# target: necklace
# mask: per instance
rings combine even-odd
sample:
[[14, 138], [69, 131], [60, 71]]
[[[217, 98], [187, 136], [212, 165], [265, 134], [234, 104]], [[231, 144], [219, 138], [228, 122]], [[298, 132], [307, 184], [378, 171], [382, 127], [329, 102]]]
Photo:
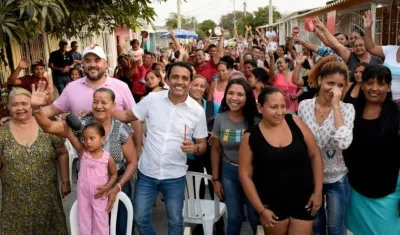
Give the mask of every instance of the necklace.
[[332, 107], [329, 107], [329, 109], [325, 109], [325, 110], [321, 108], [317, 103], [315, 106], [315, 110], [319, 113], [317, 115], [321, 117], [321, 118], [325, 118], [331, 111]]

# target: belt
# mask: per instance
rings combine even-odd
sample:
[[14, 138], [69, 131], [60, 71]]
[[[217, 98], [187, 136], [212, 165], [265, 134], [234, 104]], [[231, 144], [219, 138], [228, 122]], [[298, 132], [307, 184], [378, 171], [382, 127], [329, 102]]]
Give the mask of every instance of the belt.
[[224, 156], [223, 159], [225, 162], [233, 166], [238, 167], [238, 164], [231, 160], [230, 160]]

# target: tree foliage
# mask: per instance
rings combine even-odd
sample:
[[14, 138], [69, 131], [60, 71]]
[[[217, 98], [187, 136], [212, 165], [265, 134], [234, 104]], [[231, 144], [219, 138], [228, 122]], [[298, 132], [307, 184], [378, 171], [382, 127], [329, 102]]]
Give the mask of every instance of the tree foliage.
[[[181, 15], [181, 28], [183, 29], [192, 30], [195, 24], [196, 26], [198, 23], [195, 18], [192, 18], [186, 17], [183, 15]], [[178, 28], [178, 14], [173, 12], [171, 12], [168, 17], [169, 18], [165, 19], [165, 26], [168, 26], [166, 27], [174, 29]]]
[[[246, 11], [246, 17], [243, 11], [235, 11], [235, 17], [233, 13], [229, 13], [221, 16], [220, 21], [220, 26], [229, 31], [232, 36], [234, 32], [234, 17], [236, 20], [236, 26], [238, 33], [244, 35], [245, 31], [245, 26], [250, 25], [254, 28], [265, 25], [269, 23], [269, 6], [260, 7], [255, 11], [251, 13]], [[277, 22], [277, 20], [281, 18], [281, 12], [277, 11], [276, 7], [273, 7], [273, 22]]]
[[[139, 23], [137, 19], [143, 19], [146, 21], [154, 20], [156, 14], [154, 10], [150, 5], [149, 0], [81, 0], [2, 0], [0, 3], [0, 46], [5, 43], [7, 37], [22, 42], [35, 36], [36, 34], [45, 32], [60, 37], [85, 37], [90, 35], [97, 34], [106, 29], [112, 30], [117, 26], [126, 26], [129, 28], [135, 28]], [[158, 3], [167, 0], [157, 0]]]
[[210, 20], [205, 20], [199, 24], [197, 29], [196, 32], [199, 36], [200, 39], [204, 39], [208, 34], [209, 36], [209, 29], [214, 30], [214, 29], [217, 25], [214, 21]]

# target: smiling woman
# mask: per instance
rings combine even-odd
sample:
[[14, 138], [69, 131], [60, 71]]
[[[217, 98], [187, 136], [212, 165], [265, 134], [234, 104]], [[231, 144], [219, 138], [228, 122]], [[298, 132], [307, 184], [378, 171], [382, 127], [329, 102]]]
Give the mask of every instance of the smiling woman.
[[[104, 127], [106, 137], [103, 145], [103, 149], [110, 153], [114, 160], [118, 171], [118, 175], [117, 184], [108, 192], [109, 201], [108, 208], [113, 205], [117, 193], [121, 190], [131, 198], [132, 196], [132, 192], [130, 180], [137, 167], [137, 156], [132, 137], [132, 129], [126, 124], [112, 118], [112, 114], [115, 108], [115, 94], [112, 90], [105, 88], [98, 88], [93, 95], [93, 102], [92, 104], [93, 116], [87, 116], [82, 118], [82, 129], [78, 131], [74, 131], [74, 135], [83, 143], [84, 142], [83, 133], [84, 128], [92, 123], [99, 123]], [[62, 121], [52, 122], [38, 109], [34, 114], [36, 119], [45, 132], [52, 133], [64, 137], [68, 136], [69, 128]], [[121, 202], [119, 205], [117, 217], [117, 233], [121, 234], [126, 233], [126, 208]], [[34, 94], [38, 92], [40, 91], [35, 91]], [[34, 101], [31, 102], [34, 106]]]
[[56, 163], [60, 164], [63, 197], [71, 192], [68, 172], [68, 156], [67, 151], [64, 146], [64, 139], [44, 133], [39, 127], [32, 115], [32, 109], [30, 100], [31, 93], [22, 88], [16, 88], [10, 94], [8, 106], [11, 114], [11, 121], [0, 127], [0, 172], [0, 176], [2, 183], [3, 191], [2, 206], [2, 212], [0, 216], [0, 231], [4, 234], [68, 234], [67, 230], [66, 221], [58, 188], [57, 171]]

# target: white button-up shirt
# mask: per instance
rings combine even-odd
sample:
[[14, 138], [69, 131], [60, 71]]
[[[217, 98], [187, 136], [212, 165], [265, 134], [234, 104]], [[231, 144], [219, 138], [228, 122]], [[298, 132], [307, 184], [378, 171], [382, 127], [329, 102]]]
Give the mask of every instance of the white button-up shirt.
[[187, 167], [186, 162], [187, 158], [181, 147], [184, 140], [200, 139], [208, 137], [205, 112], [203, 108], [195, 100], [188, 96], [185, 102], [174, 105], [170, 100], [168, 96], [169, 90], [164, 91], [155, 92], [148, 95], [132, 109], [133, 113], [139, 120], [147, 122], [147, 132], [146, 143], [144, 146], [144, 150], [140, 158], [138, 168], [145, 175], [160, 180], [178, 178], [186, 175]]

